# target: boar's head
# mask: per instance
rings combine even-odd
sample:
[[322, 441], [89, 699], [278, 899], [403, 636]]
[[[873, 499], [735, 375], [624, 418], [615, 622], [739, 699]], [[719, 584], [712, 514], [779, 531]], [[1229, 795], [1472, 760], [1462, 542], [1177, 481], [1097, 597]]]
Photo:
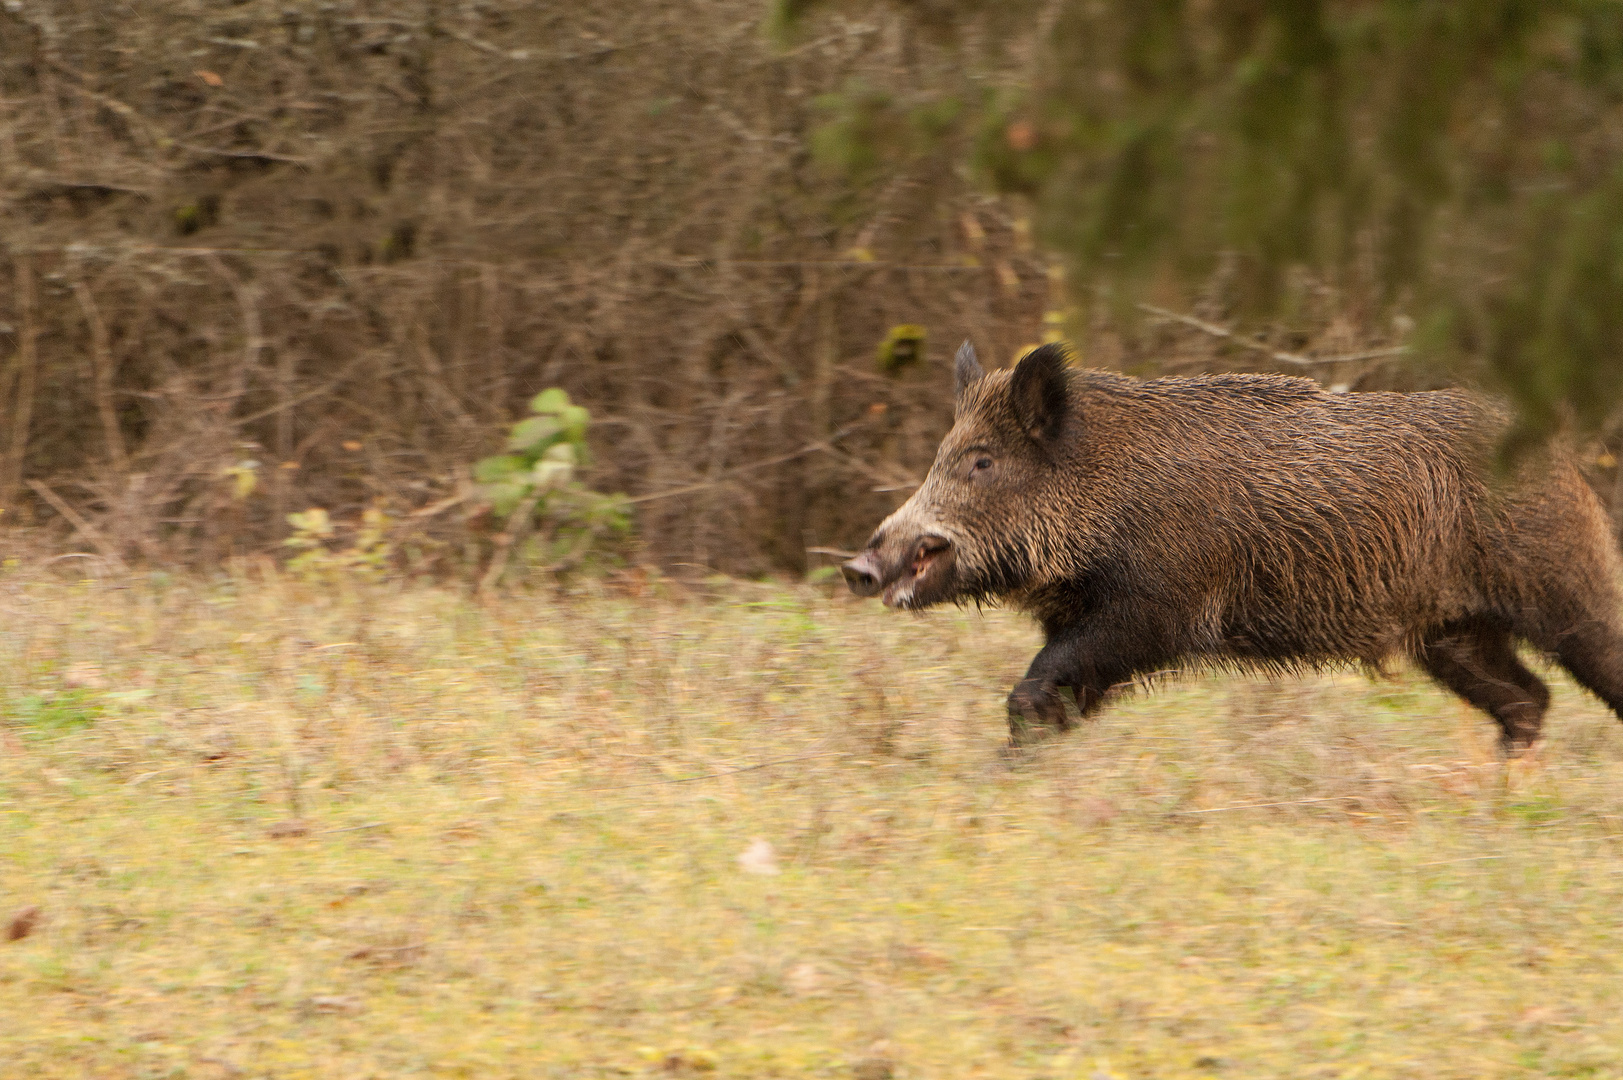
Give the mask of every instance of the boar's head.
[[1055, 510], [1055, 482], [1071, 412], [1070, 379], [1063, 348], [1048, 344], [1028, 354], [1011, 370], [984, 371], [967, 341], [956, 354], [956, 417], [922, 486], [876, 529], [862, 553], [841, 567], [851, 590], [861, 596], [880, 595], [890, 608], [920, 609], [937, 603], [988, 600], [1029, 589], [1054, 569], [1055, 553], [1047, 550], [1045, 522]]

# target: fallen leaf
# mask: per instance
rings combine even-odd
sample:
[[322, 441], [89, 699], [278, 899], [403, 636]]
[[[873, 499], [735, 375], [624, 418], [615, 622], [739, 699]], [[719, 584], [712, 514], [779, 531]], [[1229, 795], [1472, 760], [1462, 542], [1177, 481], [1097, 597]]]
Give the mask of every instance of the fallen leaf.
[[1020, 278], [1008, 261], [999, 259], [994, 265], [995, 272], [1001, 286], [1005, 292], [1013, 294], [1018, 292], [1021, 284]]
[[308, 823], [299, 819], [290, 819], [272, 824], [267, 830], [267, 836], [276, 839], [304, 837], [310, 834], [310, 827]]
[[747, 873], [763, 875], [776, 875], [780, 872], [774, 847], [767, 840], [756, 838], [737, 858], [740, 868]]
[[1023, 152], [1029, 151], [1035, 148], [1038, 142], [1038, 134], [1036, 128], [1029, 120], [1017, 120], [1009, 125], [1006, 131], [1006, 136], [1009, 146], [1016, 151]]
[[65, 689], [79, 689], [106, 690], [109, 684], [98, 665], [88, 663], [74, 664], [63, 673], [62, 682]]
[[1074, 1026], [1061, 1018], [1049, 1015], [1041, 1014], [1023, 1017], [1021, 1025], [1036, 1036], [1048, 1041], [1063, 1041], [1074, 1034]]
[[346, 953], [346, 959], [366, 962], [374, 967], [399, 969], [412, 966], [426, 954], [426, 944], [406, 930], [372, 931], [372, 940], [361, 945]]
[[1519, 1026], [1531, 1028], [1554, 1024], [1560, 1021], [1561, 1017], [1559, 1010], [1548, 1006], [1532, 1006], [1523, 1011], [1516, 1022]]
[[660, 1062], [660, 1066], [666, 1073], [711, 1072], [717, 1068], [718, 1060], [714, 1052], [701, 1048], [685, 1048], [680, 1050], [673, 1050], [664, 1054]]
[[972, 247], [979, 249], [984, 242], [986, 234], [977, 217], [969, 211], [964, 211], [961, 216], [961, 226], [967, 240]]
[[874, 1056], [859, 1060], [852, 1067], [852, 1075], [855, 1080], [892, 1080], [894, 1073], [894, 1064], [889, 1058], [881, 1056]]
[[222, 76], [212, 71], [200, 69], [195, 72], [201, 80], [211, 87], [219, 87], [223, 86], [224, 81]]
[[1119, 815], [1118, 809], [1111, 800], [1100, 797], [1093, 797], [1082, 800], [1080, 808], [1080, 815], [1087, 824], [1094, 825], [1101, 825], [1107, 823]]
[[903, 943], [895, 943], [890, 947], [889, 954], [892, 963], [897, 965], [939, 970], [947, 968], [950, 964], [946, 957], [935, 951], [921, 946]]
[[361, 1012], [364, 1006], [360, 999], [352, 996], [330, 995], [317, 995], [309, 999], [309, 1005], [312, 1011], [319, 1013], [338, 1014], [353, 1014]]
[[6, 934], [6, 941], [18, 941], [32, 934], [39, 926], [43, 920], [41, 909], [37, 906], [30, 906], [23, 909], [13, 916], [7, 925]]
[[814, 993], [822, 982], [821, 975], [815, 964], [807, 962], [796, 965], [785, 974], [785, 982], [796, 995], [804, 996]]

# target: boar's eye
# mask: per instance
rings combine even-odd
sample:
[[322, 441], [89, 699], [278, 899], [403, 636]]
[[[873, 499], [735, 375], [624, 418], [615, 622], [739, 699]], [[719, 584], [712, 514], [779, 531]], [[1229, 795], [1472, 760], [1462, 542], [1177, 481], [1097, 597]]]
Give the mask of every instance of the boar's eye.
[[993, 460], [988, 456], [982, 455], [974, 459], [970, 469], [969, 475], [971, 479], [984, 475], [990, 470], [993, 464]]

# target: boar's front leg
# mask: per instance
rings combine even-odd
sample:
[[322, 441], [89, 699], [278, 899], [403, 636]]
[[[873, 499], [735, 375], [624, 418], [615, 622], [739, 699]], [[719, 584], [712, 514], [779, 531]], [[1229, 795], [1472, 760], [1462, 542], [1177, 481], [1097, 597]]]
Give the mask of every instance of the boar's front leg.
[[1072, 631], [1050, 635], [1048, 643], [1035, 657], [1025, 677], [1015, 686], [1008, 699], [1010, 742], [1015, 745], [1023, 745], [1041, 737], [1044, 728], [1062, 732], [1072, 727], [1061, 688], [1072, 689], [1080, 716], [1085, 718], [1099, 707], [1110, 688], [1132, 675], [1132, 666], [1101, 655], [1095, 650], [1103, 644], [1098, 633]]

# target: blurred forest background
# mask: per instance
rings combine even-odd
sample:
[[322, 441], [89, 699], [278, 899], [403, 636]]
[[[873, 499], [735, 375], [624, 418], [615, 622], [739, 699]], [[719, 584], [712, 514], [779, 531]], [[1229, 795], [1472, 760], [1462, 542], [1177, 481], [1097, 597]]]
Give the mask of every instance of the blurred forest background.
[[451, 575], [506, 561], [514, 514], [544, 511], [534, 499], [493, 511], [473, 472], [541, 390], [559, 386], [592, 413], [583, 476], [599, 492], [622, 492], [636, 532], [631, 559], [739, 574], [807, 570], [828, 549], [854, 545], [921, 477], [950, 418], [947, 363], [965, 336], [994, 364], [1043, 339], [1070, 338], [1087, 364], [1139, 371], [1283, 370], [1349, 390], [1479, 382], [1520, 403], [1526, 437], [1577, 431], [1601, 493], [1614, 501], [1623, 346], [1623, 6], [1609, 0], [1300, 0], [918, 0], [890, 4], [737, 0], [606, 0], [591, 4], [481, 0], [149, 0], [3, 0], [0, 13], [0, 531], [20, 550], [76, 547], [117, 563], [208, 566], [234, 554], [333, 546]]

